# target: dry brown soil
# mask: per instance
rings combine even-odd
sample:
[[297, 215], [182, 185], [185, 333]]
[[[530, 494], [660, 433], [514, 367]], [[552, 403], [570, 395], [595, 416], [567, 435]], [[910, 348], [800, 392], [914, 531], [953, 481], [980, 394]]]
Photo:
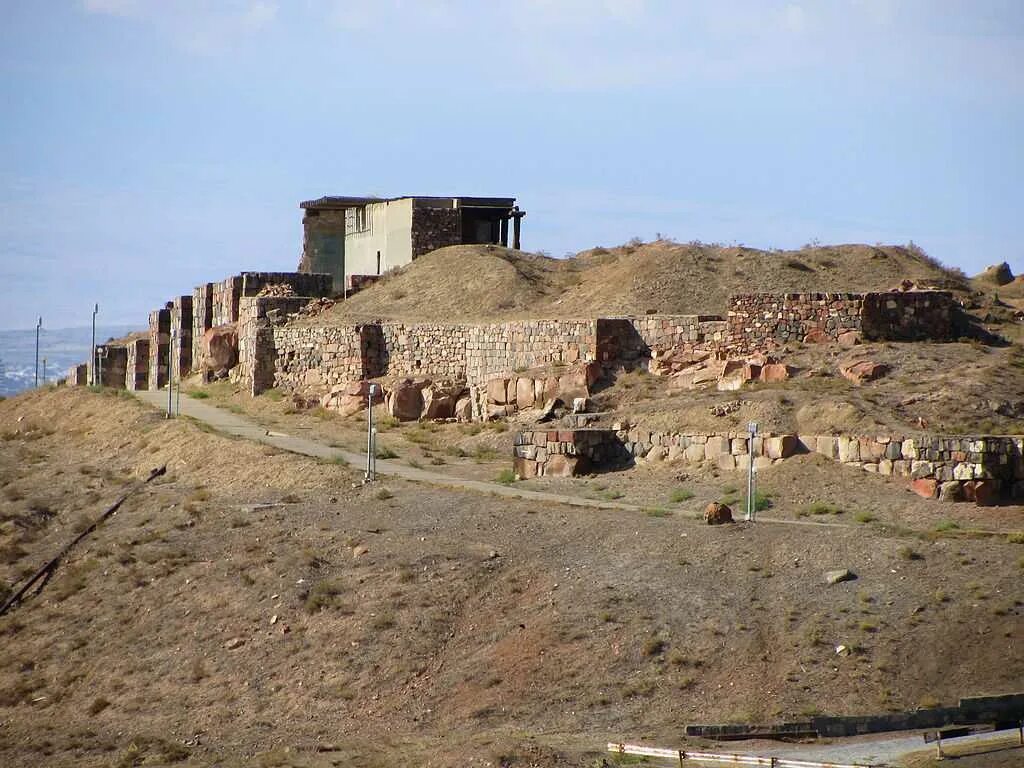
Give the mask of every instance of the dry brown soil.
[[[40, 593], [0, 620], [0, 764], [7, 765], [492, 765], [593, 765], [607, 740], [633, 739], [674, 745], [684, 723], [880, 711], [955, 701], [961, 694], [1015, 691], [1024, 677], [1022, 546], [1003, 537], [921, 536], [878, 524], [703, 526], [683, 514], [661, 515], [540, 505], [395, 481], [360, 487], [352, 471], [206, 432], [185, 420], [171, 421], [127, 398], [79, 389], [32, 392], [0, 403], [0, 585], [11, 588], [149, 468], [167, 461], [170, 476], [143, 490], [75, 552]], [[808, 464], [797, 481], [809, 497], [836, 472]], [[824, 570], [850, 567], [858, 580], [827, 587]], [[912, 505], [902, 508], [907, 528], [927, 528]], [[835, 655], [840, 642], [855, 649], [850, 656]]]

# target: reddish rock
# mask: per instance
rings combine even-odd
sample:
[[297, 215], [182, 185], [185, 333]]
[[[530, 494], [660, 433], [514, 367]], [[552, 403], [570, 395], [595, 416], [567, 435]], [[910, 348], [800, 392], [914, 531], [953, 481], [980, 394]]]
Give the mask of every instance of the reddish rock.
[[448, 384], [434, 382], [422, 390], [423, 402], [422, 419], [445, 419], [454, 417], [457, 398], [462, 394], [464, 387], [460, 384]]
[[931, 499], [937, 497], [938, 485], [938, 481], [932, 478], [922, 478], [911, 481], [911, 489], [920, 496], [927, 499]]
[[843, 377], [858, 385], [878, 379], [888, 373], [890, 369], [888, 365], [868, 360], [864, 360], [840, 366], [839, 371]]
[[840, 346], [848, 348], [855, 346], [861, 342], [860, 334], [857, 331], [849, 330], [841, 333], [837, 336], [837, 341]]
[[400, 421], [409, 421], [418, 420], [423, 412], [424, 402], [422, 390], [428, 385], [428, 381], [415, 381], [411, 379], [401, 379], [395, 383], [387, 398], [387, 409], [389, 414]]
[[780, 363], [770, 363], [762, 366], [759, 379], [764, 382], [777, 382], [787, 380], [791, 375], [791, 371], [790, 367]]
[[703, 517], [706, 524], [711, 525], [717, 525], [733, 522], [732, 511], [728, 506], [715, 502], [710, 502], [705, 509]]
[[201, 347], [204, 367], [208, 370], [214, 371], [235, 366], [238, 359], [238, 341], [236, 325], [232, 323], [211, 328], [203, 333]]
[[996, 504], [998, 500], [998, 490], [994, 481], [988, 480], [977, 480], [964, 483], [964, 495], [967, 501], [972, 501], [978, 506], [991, 506]]
[[822, 328], [811, 328], [803, 339], [804, 343], [815, 344], [829, 343], [834, 339]]

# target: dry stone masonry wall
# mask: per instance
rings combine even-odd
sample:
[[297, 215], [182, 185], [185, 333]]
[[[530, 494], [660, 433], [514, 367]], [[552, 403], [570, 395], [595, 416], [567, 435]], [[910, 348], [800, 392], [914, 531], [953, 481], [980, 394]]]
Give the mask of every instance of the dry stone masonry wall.
[[149, 364], [148, 385], [150, 390], [158, 390], [167, 385], [167, 365], [170, 336], [171, 309], [166, 307], [151, 312], [149, 319]]
[[124, 386], [131, 391], [146, 390], [148, 386], [149, 362], [149, 338], [144, 339], [133, 339], [127, 343], [127, 349], [126, 366]]
[[459, 231], [461, 211], [456, 208], [438, 208], [414, 205], [412, 213], [411, 235], [412, 239], [412, 254], [413, 258], [440, 248], [458, 244], [462, 242]]

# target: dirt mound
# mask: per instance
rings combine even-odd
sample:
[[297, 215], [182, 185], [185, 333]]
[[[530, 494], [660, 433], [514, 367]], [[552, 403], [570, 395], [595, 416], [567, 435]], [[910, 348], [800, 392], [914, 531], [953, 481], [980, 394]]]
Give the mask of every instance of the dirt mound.
[[917, 285], [967, 290], [967, 283], [959, 273], [943, 268], [916, 247], [851, 245], [809, 247], [794, 251], [766, 251], [750, 248], [659, 241], [583, 251], [572, 258], [558, 259], [491, 246], [455, 246], [428, 253], [317, 318], [317, 322], [378, 318], [426, 321], [473, 321], [531, 317], [577, 317], [651, 313], [720, 314], [726, 311], [728, 295], [753, 292], [852, 291], [887, 290], [910, 278]]

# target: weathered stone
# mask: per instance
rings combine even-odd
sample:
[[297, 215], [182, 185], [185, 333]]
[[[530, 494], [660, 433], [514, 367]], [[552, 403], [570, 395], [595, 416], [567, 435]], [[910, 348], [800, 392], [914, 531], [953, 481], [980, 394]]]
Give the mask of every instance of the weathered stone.
[[788, 458], [796, 453], [798, 446], [797, 438], [793, 435], [781, 435], [783, 436], [766, 437], [764, 441], [765, 453], [769, 458], [775, 459]]
[[860, 443], [858, 439], [844, 436], [838, 436], [837, 441], [838, 455], [839, 461], [845, 464], [847, 463], [860, 461]]
[[932, 478], [919, 478], [911, 481], [911, 488], [917, 495], [927, 499], [936, 498], [938, 486], [938, 481]]
[[513, 470], [515, 475], [520, 479], [530, 479], [538, 476], [538, 466], [537, 461], [523, 457], [516, 457], [513, 461]]
[[822, 328], [815, 327], [808, 330], [803, 339], [804, 343], [811, 344], [817, 344], [828, 343], [832, 341], [832, 337]]
[[958, 481], [948, 481], [941, 484], [938, 497], [940, 501], [951, 502], [957, 502], [964, 501], [965, 497], [962, 483]]
[[705, 458], [712, 460], [723, 454], [729, 455], [730, 450], [729, 437], [719, 436], [709, 436], [704, 447]]
[[515, 403], [520, 410], [533, 407], [535, 400], [535, 387], [533, 379], [520, 377], [516, 382], [515, 395]]
[[453, 414], [454, 418], [463, 423], [472, 421], [472, 399], [468, 396], [462, 396], [456, 401]]
[[684, 457], [687, 462], [702, 462], [705, 458], [705, 445], [697, 443], [693, 443], [684, 449]]
[[840, 366], [839, 371], [843, 377], [858, 385], [878, 379], [888, 373], [890, 368], [887, 364], [866, 360]]
[[836, 459], [838, 455], [837, 440], [835, 437], [827, 436], [819, 436], [816, 441], [816, 452], [830, 459]]
[[238, 336], [236, 324], [230, 324], [211, 328], [205, 331], [202, 338], [202, 346], [203, 364], [207, 370], [216, 370], [222, 368], [231, 368], [238, 362]]
[[389, 414], [400, 421], [409, 421], [418, 420], [423, 413], [424, 401], [422, 390], [429, 383], [425, 381], [415, 381], [411, 379], [399, 379], [393, 386], [387, 397], [387, 409]]
[[726, 453], [724, 454], [720, 454], [715, 460], [718, 467], [724, 470], [732, 470], [736, 469], [736, 457], [730, 454]]
[[490, 404], [503, 405], [508, 402], [508, 394], [507, 389], [509, 380], [501, 378], [492, 379], [487, 382], [487, 399]]
[[584, 474], [589, 468], [589, 464], [585, 456], [570, 456], [562, 454], [556, 454], [549, 457], [544, 467], [544, 475], [555, 477], [570, 477]]
[[780, 363], [770, 363], [762, 366], [759, 377], [761, 381], [770, 383], [784, 381], [790, 378], [792, 369], [788, 366]]
[[421, 418], [426, 419], [446, 419], [454, 417], [456, 401], [465, 389], [461, 384], [452, 384], [433, 382], [422, 390], [423, 406]]
[[706, 507], [703, 514], [704, 522], [709, 525], [717, 525], [733, 522], [732, 510], [726, 505], [716, 502], [711, 502]]

